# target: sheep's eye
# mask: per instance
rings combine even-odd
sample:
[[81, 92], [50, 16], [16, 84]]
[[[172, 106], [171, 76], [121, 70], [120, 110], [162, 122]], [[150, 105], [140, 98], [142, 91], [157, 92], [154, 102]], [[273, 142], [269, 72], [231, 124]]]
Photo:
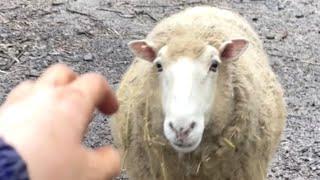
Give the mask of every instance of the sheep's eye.
[[156, 64], [155, 64], [159, 73], [160, 72], [163, 70], [162, 66], [160, 62], [156, 62]]
[[216, 72], [217, 68], [219, 64], [219, 62], [217, 60], [213, 59], [211, 65], [209, 69], [211, 71]]

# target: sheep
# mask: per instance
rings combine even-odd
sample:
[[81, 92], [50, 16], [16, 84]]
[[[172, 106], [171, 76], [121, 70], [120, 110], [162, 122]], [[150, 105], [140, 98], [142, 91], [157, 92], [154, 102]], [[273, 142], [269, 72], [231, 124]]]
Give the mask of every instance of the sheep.
[[257, 34], [248, 22], [239, 14], [230, 10], [209, 6], [197, 6], [187, 8], [160, 21], [144, 39], [129, 41], [128, 46], [134, 57], [132, 63], [123, 76], [116, 92], [120, 103], [119, 111], [112, 117], [111, 129], [115, 147], [119, 149], [122, 156], [122, 165], [131, 180], [149, 180], [153, 179], [176, 180], [184, 179], [201, 180], [211, 179], [242, 180], [259, 180], [266, 179], [268, 168], [279, 144], [286, 121], [287, 113], [281, 85], [271, 67], [262, 43]]

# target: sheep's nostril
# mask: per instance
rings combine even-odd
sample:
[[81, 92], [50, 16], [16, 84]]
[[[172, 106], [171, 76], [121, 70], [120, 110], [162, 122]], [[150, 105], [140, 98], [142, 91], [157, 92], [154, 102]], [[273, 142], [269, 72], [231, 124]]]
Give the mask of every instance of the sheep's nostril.
[[173, 131], [174, 129], [172, 122], [169, 122], [169, 126]]
[[196, 124], [197, 123], [193, 121], [190, 125], [190, 128], [193, 129], [195, 128]]
[[188, 136], [190, 132], [190, 129], [187, 129], [187, 130], [183, 132], [184, 137], [185, 136]]
[[184, 127], [186, 128], [180, 127], [175, 127], [172, 122], [169, 122], [168, 125], [171, 130], [175, 133], [176, 139], [177, 140], [182, 142], [187, 138], [188, 138], [189, 135], [196, 126], [196, 122], [194, 121], [192, 121], [190, 125], [189, 123], [189, 126]]

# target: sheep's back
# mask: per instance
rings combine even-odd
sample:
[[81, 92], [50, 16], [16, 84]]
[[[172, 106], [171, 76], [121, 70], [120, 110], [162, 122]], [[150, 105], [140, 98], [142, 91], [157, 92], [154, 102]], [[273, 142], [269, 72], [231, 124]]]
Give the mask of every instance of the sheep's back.
[[192, 35], [196, 38], [201, 38], [212, 43], [217, 49], [222, 42], [234, 38], [239, 38], [239, 37], [248, 39], [255, 47], [262, 49], [262, 44], [257, 35], [249, 23], [242, 17], [238, 14], [234, 12], [227, 10], [217, 8], [213, 7], [204, 6], [200, 6], [187, 9], [162, 20], [154, 27], [152, 31], [148, 34], [147, 39], [154, 43], [157, 48], [159, 48], [166, 44], [171, 38], [177, 35], [185, 33]]

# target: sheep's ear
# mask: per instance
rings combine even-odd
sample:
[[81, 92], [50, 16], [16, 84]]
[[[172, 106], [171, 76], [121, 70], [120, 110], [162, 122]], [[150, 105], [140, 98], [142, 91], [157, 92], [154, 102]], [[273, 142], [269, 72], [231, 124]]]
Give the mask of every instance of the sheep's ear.
[[247, 48], [249, 43], [246, 39], [234, 39], [229, 41], [228, 41], [222, 44], [219, 49], [220, 53], [220, 57], [221, 61], [230, 61], [237, 60], [244, 52]]
[[145, 40], [133, 40], [128, 43], [129, 48], [132, 53], [134, 53], [134, 55], [138, 57], [146, 60], [152, 62], [156, 57], [156, 52], [152, 46]]

